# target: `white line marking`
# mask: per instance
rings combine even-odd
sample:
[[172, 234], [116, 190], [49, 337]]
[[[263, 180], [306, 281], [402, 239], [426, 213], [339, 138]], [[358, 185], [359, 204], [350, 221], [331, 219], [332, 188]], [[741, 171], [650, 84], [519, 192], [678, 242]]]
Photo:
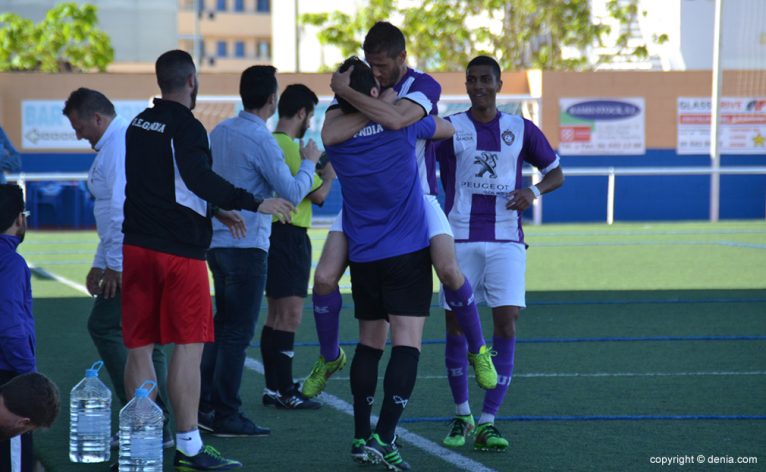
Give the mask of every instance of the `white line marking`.
[[[474, 472], [495, 472], [494, 469], [489, 468], [482, 464], [447, 449], [400, 426], [396, 429], [398, 437], [431, 455], [462, 469]], [[325, 392], [320, 395], [319, 399], [332, 408], [353, 417], [353, 406], [347, 402], [335, 396]], [[245, 367], [260, 374], [264, 373], [262, 363], [248, 356], [245, 361]], [[372, 422], [377, 422], [378, 417], [374, 415], [370, 418]]]
[[[582, 373], [528, 373], [514, 374], [513, 378], [564, 378], [581, 377], [585, 378], [612, 377], [672, 377], [677, 376], [681, 377], [686, 376], [761, 376], [766, 375], [766, 371], [702, 371], [700, 372], [617, 372], [612, 373], [608, 372]], [[417, 379], [438, 380], [446, 379], [447, 375], [419, 375]], [[349, 376], [334, 376], [329, 380], [349, 380]], [[470, 379], [475, 376], [469, 375]], [[381, 375], [377, 378], [382, 379]]]
[[30, 269], [36, 271], [44, 276], [49, 276], [53, 279], [71, 288], [84, 294], [89, 297], [92, 297], [85, 286], [77, 283], [73, 281], [54, 273], [46, 270], [33, 264], [29, 263], [28, 265]]
[[[397, 427], [397, 433], [400, 438], [433, 456], [441, 459], [457, 467], [474, 472], [496, 472], [495, 470], [447, 449], [402, 427]], [[337, 397], [323, 392], [319, 398], [328, 406], [353, 417], [353, 408], [351, 404]], [[34, 268], [45, 273], [61, 283], [90, 296], [86, 287], [60, 276], [29, 264], [30, 268]], [[264, 372], [262, 363], [248, 356], [245, 361], [245, 367], [262, 375]], [[378, 417], [373, 415], [370, 420], [377, 423]]]

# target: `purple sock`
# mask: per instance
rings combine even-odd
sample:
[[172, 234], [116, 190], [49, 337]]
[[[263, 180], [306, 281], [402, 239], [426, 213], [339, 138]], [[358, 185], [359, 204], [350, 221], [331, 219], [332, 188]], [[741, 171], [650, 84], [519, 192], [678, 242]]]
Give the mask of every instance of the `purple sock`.
[[452, 290], [445, 286], [443, 287], [446, 301], [452, 311], [455, 313], [457, 321], [467, 340], [469, 353], [478, 353], [480, 349], [485, 343], [478, 311], [475, 301], [473, 290], [467, 278], [464, 283], [458, 290]]
[[339, 315], [342, 304], [342, 298], [338, 287], [332, 292], [325, 295], [319, 295], [315, 293], [312, 295], [314, 316], [320, 349], [320, 354], [328, 361], [336, 360], [339, 355]]
[[455, 404], [460, 404], [468, 401], [468, 378], [467, 373], [468, 367], [466, 338], [461, 335], [447, 335], [445, 350], [445, 363], [447, 368], [448, 380]]
[[515, 342], [515, 338], [503, 338], [495, 336], [493, 339], [493, 349], [497, 354], [492, 359], [498, 375], [498, 382], [497, 387], [486, 392], [482, 412], [496, 415], [509, 387], [512, 376], [514, 360]]

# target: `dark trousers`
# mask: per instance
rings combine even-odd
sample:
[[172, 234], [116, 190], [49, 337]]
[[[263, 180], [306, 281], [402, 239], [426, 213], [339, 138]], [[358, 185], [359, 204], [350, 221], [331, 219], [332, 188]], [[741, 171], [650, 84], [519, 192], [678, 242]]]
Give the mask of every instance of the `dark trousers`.
[[206, 344], [204, 349], [201, 370], [202, 379], [200, 405], [201, 410], [213, 409], [218, 420], [238, 413], [242, 404], [239, 393], [247, 350], [253, 337], [265, 286], [267, 269], [267, 253], [260, 249], [216, 248], [208, 251], [207, 258], [214, 280], [216, 313], [214, 318], [215, 334], [215, 342]]

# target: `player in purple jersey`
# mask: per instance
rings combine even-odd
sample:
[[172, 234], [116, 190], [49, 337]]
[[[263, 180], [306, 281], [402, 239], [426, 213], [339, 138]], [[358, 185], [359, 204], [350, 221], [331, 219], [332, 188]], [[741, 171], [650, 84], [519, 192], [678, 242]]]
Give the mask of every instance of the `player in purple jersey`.
[[[416, 168], [415, 146], [417, 139], [428, 138], [445, 139], [451, 137], [454, 130], [445, 120], [430, 116], [399, 130], [389, 130], [371, 120], [350, 139], [338, 140], [327, 126], [322, 134], [328, 155], [340, 181], [343, 195], [343, 232], [347, 234], [355, 314], [359, 322], [359, 340], [350, 370], [355, 430], [351, 456], [358, 462], [383, 462], [391, 471], [411, 470], [401, 457], [395, 443], [395, 429], [414, 388], [425, 320], [429, 313], [432, 293], [432, 275], [424, 200]], [[354, 88], [377, 99], [379, 88], [370, 68], [354, 56], [343, 63], [340, 70], [346, 70], [353, 66], [351, 82]], [[391, 356], [385, 372], [383, 397], [378, 423], [372, 432], [370, 418], [376, 390], [379, 363], [385, 348], [389, 325], [391, 329]], [[356, 111], [351, 104], [339, 97], [338, 102], [344, 114]]]
[[[337, 110], [329, 110], [325, 119], [325, 126], [343, 140], [350, 138], [371, 120], [390, 130], [402, 129], [431, 114], [436, 115], [441, 88], [431, 76], [407, 67], [404, 35], [399, 29], [387, 22], [377, 22], [368, 33], [362, 46], [373, 73], [383, 89], [392, 88], [401, 99], [395, 104], [385, 100], [378, 100], [354, 90], [349, 85], [350, 71], [334, 74], [331, 86], [338, 96], [363, 113], [343, 114]], [[435, 161], [430, 140], [421, 140], [417, 142], [418, 176], [425, 198], [432, 263], [442, 283], [449, 302], [469, 340], [469, 357], [476, 371], [477, 381], [482, 388], [495, 388], [498, 377], [490, 358], [490, 350], [485, 344], [471, 286], [456, 263], [454, 243], [449, 224], [436, 199]], [[320, 356], [303, 386], [303, 394], [312, 398], [324, 389], [327, 378], [346, 364], [346, 356], [338, 342], [339, 316], [342, 300], [337, 284], [347, 265], [347, 241], [338, 219], [329, 232], [315, 273], [313, 298], [315, 319], [320, 346]]]
[[[475, 289], [476, 303], [484, 302], [491, 307], [494, 322], [493, 349], [496, 354], [492, 359], [498, 374], [498, 386], [486, 392], [481, 415], [476, 425], [469, 406], [466, 356], [467, 342], [453, 310], [445, 302], [447, 332], [446, 361], [449, 383], [456, 406], [455, 416], [443, 443], [448, 446], [457, 447], [465, 445], [465, 438], [475, 431], [474, 449], [504, 451], [509, 445], [494, 425], [495, 416], [506, 394], [512, 375], [516, 334], [515, 322], [525, 304], [524, 281], [526, 258], [520, 214], [542, 195], [563, 185], [564, 175], [559, 165], [559, 159], [542, 133], [533, 123], [521, 117], [500, 112], [496, 108], [496, 94], [501, 90], [500, 68], [495, 59], [479, 55], [468, 64], [466, 74], [466, 89], [471, 102], [470, 110], [449, 117], [456, 130], [454, 138], [440, 142], [436, 150], [446, 195], [445, 208], [455, 235], [458, 262]], [[524, 161], [536, 167], [545, 175], [538, 184], [523, 189], [521, 171]]]

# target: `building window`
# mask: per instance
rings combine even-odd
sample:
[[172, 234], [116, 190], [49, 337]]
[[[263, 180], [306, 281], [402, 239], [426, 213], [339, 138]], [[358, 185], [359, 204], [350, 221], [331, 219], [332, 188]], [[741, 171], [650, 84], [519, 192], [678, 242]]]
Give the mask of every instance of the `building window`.
[[227, 4], [226, 0], [217, 0], [217, 11], [226, 11], [227, 9], [226, 2]]
[[234, 11], [237, 12], [244, 12], [244, 0], [235, 0], [234, 7]]
[[225, 41], [218, 41], [217, 44], [217, 56], [220, 57], [227, 57], [228, 53], [227, 50], [227, 42]]
[[257, 52], [258, 58], [263, 60], [270, 59], [270, 42], [266, 40], [258, 40], [257, 43]]
[[270, 11], [270, 0], [257, 0], [257, 12], [262, 13], [269, 13]]
[[236, 41], [235, 46], [235, 57], [240, 58], [244, 58], [245, 56], [245, 43], [242, 41]]

